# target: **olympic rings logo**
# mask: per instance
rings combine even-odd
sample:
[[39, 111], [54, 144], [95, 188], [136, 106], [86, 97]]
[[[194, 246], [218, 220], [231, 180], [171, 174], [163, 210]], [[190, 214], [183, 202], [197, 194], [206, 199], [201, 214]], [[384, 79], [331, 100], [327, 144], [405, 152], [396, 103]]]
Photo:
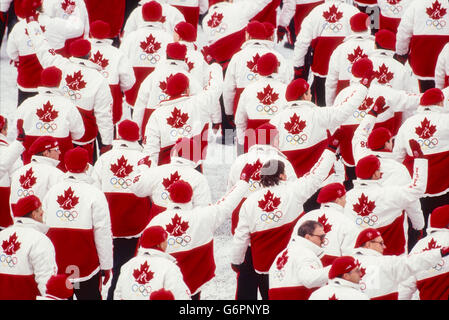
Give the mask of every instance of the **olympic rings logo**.
[[168, 200], [169, 196], [167, 192], [163, 191], [165, 192], [162, 192], [161, 197], [162, 200]]
[[6, 265], [11, 268], [14, 268], [18, 261], [17, 257], [4, 254], [3, 254], [1, 255], [0, 256], [0, 261], [3, 265], [7, 266]]
[[55, 123], [44, 123], [39, 121], [39, 122], [36, 123], [36, 129], [40, 130], [41, 133], [52, 133], [56, 131], [57, 129], [57, 124]]
[[358, 120], [360, 120], [364, 119], [367, 113], [366, 111], [357, 111], [357, 110], [353, 113], [353, 117]]
[[276, 270], [275, 275], [278, 280], [281, 281], [284, 279], [285, 275], [285, 270], [281, 269], [283, 270]]
[[27, 46], [31, 48], [34, 48], [34, 46], [31, 40], [28, 40], [27, 42]]
[[152, 291], [152, 289], [150, 285], [148, 284], [144, 285], [140, 284], [140, 285], [135, 283], [132, 287], [132, 291], [140, 294], [145, 297], [149, 296]]
[[114, 186], [115, 189], [128, 189], [132, 184], [132, 180], [130, 179], [126, 179], [122, 178], [112, 177], [110, 180], [110, 184]]
[[323, 29], [334, 32], [334, 33], [338, 33], [343, 29], [343, 25], [340, 23], [330, 23], [326, 22], [323, 27]]
[[188, 124], [185, 128], [181, 128], [173, 129], [170, 131], [170, 135], [173, 137], [177, 137], [182, 136], [186, 137], [187, 136], [191, 133], [192, 129], [193, 128], [189, 125]]
[[166, 95], [162, 93], [162, 94], [159, 95], [159, 101], [162, 101], [168, 99], [168, 95]]
[[82, 97], [81, 93], [75, 91], [70, 89], [66, 86], [64, 86], [63, 89], [65, 95], [70, 96], [68, 97], [72, 100], [80, 100]]
[[388, 6], [389, 11], [393, 14], [396, 15], [398, 15], [402, 12], [403, 8], [401, 5], [397, 5], [399, 6]]
[[279, 222], [283, 215], [282, 211], [278, 210], [277, 211], [268, 213], [269, 214], [263, 213], [260, 217], [261, 221], [266, 223], [270, 223], [275, 222], [275, 223]]
[[437, 138], [433, 138], [431, 139], [419, 139], [418, 142], [422, 148], [427, 149], [433, 149], [437, 146], [439, 142]]
[[100, 72], [102, 73], [100, 74], [102, 74], [104, 78], [108, 78], [109, 77], [109, 73], [105, 70], [104, 70]]
[[426, 25], [429, 27], [433, 27], [437, 29], [437, 30], [441, 30], [441, 29], [445, 28], [446, 24], [446, 21], [442, 19], [441, 20], [437, 20], [429, 19], [426, 21]]
[[364, 282], [360, 282], [360, 288], [362, 292], [366, 290], [366, 283]]
[[378, 217], [375, 215], [370, 216], [372, 217], [368, 216], [362, 217], [358, 217], [356, 220], [356, 224], [359, 225], [365, 224], [366, 225], [371, 226], [371, 227], [375, 225], [378, 220]]
[[186, 235], [182, 237], [180, 236], [176, 237], [172, 237], [168, 238], [168, 244], [169, 246], [180, 247], [178, 246], [186, 247], [191, 241], [191, 237], [187, 235]]
[[56, 213], [56, 215], [59, 219], [68, 221], [72, 222], [73, 221], [78, 217], [78, 215], [77, 211], [61, 210], [57, 210]]
[[249, 81], [258, 80], [259, 77], [258, 74], [249, 73], [247, 76], [247, 78]]
[[255, 181], [251, 179], [250, 178], [249, 189], [252, 192], [256, 190], [260, 189], [261, 185], [259, 181]]
[[444, 260], [441, 260], [438, 264], [432, 267], [434, 270], [438, 272], [442, 270], [445, 264]]
[[143, 53], [141, 54], [140, 55], [140, 60], [142, 61], [146, 60], [150, 62], [151, 64], [155, 64], [160, 61], [161, 58], [160, 57], [158, 54], [149, 54]]
[[289, 143], [293, 145], [301, 145], [305, 143], [308, 139], [308, 138], [307, 134], [303, 133], [304, 134], [300, 134], [290, 135], [292, 134], [287, 135], [286, 140]]
[[17, 193], [20, 198], [22, 197], [26, 197], [32, 195], [34, 195], [34, 191], [33, 190], [19, 189], [17, 192]]
[[273, 115], [278, 111], [278, 107], [277, 106], [263, 105], [258, 105], [256, 108], [256, 110], [260, 113], [264, 112], [269, 115]]
[[329, 241], [327, 237], [325, 237], [323, 242], [322, 245], [323, 249], [325, 246], [326, 248], [329, 243]]
[[220, 34], [225, 33], [228, 27], [229, 26], [225, 23], [224, 23], [220, 25], [220, 27], [215, 28], [210, 31], [212, 32], [210, 32], [213, 37], [216, 34]]

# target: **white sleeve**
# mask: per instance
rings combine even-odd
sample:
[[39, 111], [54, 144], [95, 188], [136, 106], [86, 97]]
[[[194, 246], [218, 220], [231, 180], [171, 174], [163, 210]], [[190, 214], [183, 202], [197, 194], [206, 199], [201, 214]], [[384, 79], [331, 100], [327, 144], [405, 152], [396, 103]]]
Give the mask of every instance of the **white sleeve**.
[[371, 153], [367, 146], [367, 142], [368, 138], [372, 131], [377, 119], [374, 115], [367, 114], [355, 131], [352, 141], [352, 145], [354, 158], [355, 163], [359, 162], [358, 161]]
[[415, 276], [412, 276], [400, 283], [399, 282], [398, 291], [398, 300], [412, 300], [412, 298], [414, 294], [417, 290], [417, 283], [416, 285], [417, 280]]
[[248, 106], [249, 90], [245, 89], [244, 89], [240, 97], [238, 105], [235, 116], [236, 134], [238, 143], [243, 145], [244, 143], [245, 132], [247, 128], [248, 116], [246, 109], [247, 104]]
[[127, 271], [126, 273], [127, 266], [126, 262], [120, 269], [120, 271], [114, 292], [113, 296], [113, 300], [123, 300], [122, 295], [122, 291], [125, 286], [126, 281], [127, 281], [126, 277]]
[[403, 208], [408, 206], [412, 202], [414, 202], [424, 195], [427, 186], [428, 166], [428, 159], [416, 158], [415, 157], [414, 162], [413, 175], [411, 183], [407, 186], [401, 186], [396, 188], [398, 192], [394, 194], [396, 203]]
[[219, 99], [223, 92], [224, 81], [223, 76], [223, 71], [221, 66], [217, 63], [214, 63], [210, 65], [205, 64], [208, 69], [209, 73], [208, 85], [208, 89], [214, 92], [212, 99], [212, 106], [210, 107], [211, 111], [211, 119], [213, 123], [221, 123], [222, 119], [221, 110]]
[[123, 38], [126, 38], [128, 34], [138, 29], [138, 17], [140, 13], [141, 15], [142, 6], [137, 6], [131, 13], [125, 23], [123, 30]]
[[3, 149], [4, 150], [5, 150], [0, 158], [0, 177], [2, 177], [9, 172], [19, 158], [22, 153], [25, 149], [21, 143], [17, 141], [13, 141], [10, 145]]
[[84, 24], [80, 17], [72, 14], [66, 19], [55, 17], [50, 19], [51, 26], [49, 30], [53, 31], [52, 33], [56, 32], [60, 35], [67, 39], [78, 37], [83, 35], [84, 29]]
[[316, 263], [311, 263], [305, 260], [298, 269], [297, 272], [301, 282], [304, 286], [308, 288], [312, 288], [321, 287], [327, 284], [328, 279], [328, 275], [331, 265], [324, 268], [316, 269], [313, 267]]
[[209, 8], [209, 1], [207, 0], [199, 0], [199, 11], [200, 15], [207, 13], [207, 12]]
[[447, 68], [448, 70], [447, 61], [449, 53], [449, 45], [447, 44], [443, 49], [438, 57], [435, 69], [435, 87], [440, 89], [444, 89], [446, 73]]
[[296, 0], [284, 0], [283, 2], [283, 6], [279, 16], [278, 24], [279, 26], [288, 27], [292, 18], [294, 17], [296, 10]]
[[401, 19], [400, 23], [398, 27], [396, 43], [396, 53], [400, 55], [404, 55], [409, 53], [410, 43], [413, 33], [414, 22], [415, 8], [414, 4], [411, 4], [405, 12]]
[[248, 208], [248, 201], [245, 201], [241, 207], [239, 213], [239, 220], [233, 237], [231, 259], [231, 263], [234, 264], [239, 265], [243, 263], [247, 249], [250, 243], [250, 224], [249, 226], [250, 212], [251, 208]]
[[13, 0], [1, 0], [0, 3], [0, 11], [3, 12], [7, 12], [9, 10], [10, 6], [10, 5]]
[[340, 60], [340, 51], [338, 46], [337, 48], [332, 54], [329, 61], [329, 68], [325, 83], [325, 91], [326, 105], [331, 107], [334, 103], [337, 93], [337, 89], [339, 77], [339, 67], [338, 63]]
[[33, 243], [30, 251], [29, 260], [31, 264], [34, 273], [35, 281], [37, 282], [39, 291], [40, 291], [41, 295], [45, 295], [46, 291], [46, 285], [51, 276], [57, 274], [57, 267], [54, 247], [51, 241], [43, 234], [42, 237]]
[[148, 154], [153, 162], [158, 163], [158, 159], [161, 146], [161, 132], [155, 116], [156, 115], [152, 114], [148, 121], [147, 125], [145, 129], [143, 149], [143, 153]]
[[185, 283], [183, 278], [183, 274], [178, 266], [173, 264], [170, 269], [166, 274], [163, 285], [164, 289], [172, 292], [174, 296], [175, 300], [191, 300], [190, 295], [191, 294], [189, 289]]
[[390, 261], [386, 260], [387, 263], [385, 264], [390, 271], [396, 281], [399, 283], [406, 280], [411, 276], [416, 275], [418, 272], [427, 270], [438, 263], [442, 258], [441, 254], [440, 249], [433, 249], [431, 250], [407, 256], [388, 256]]
[[229, 64], [224, 78], [223, 91], [223, 99], [225, 114], [228, 115], [233, 115], [233, 110], [234, 100], [236, 92], [236, 81], [235, 77], [236, 71], [236, 63], [238, 56], [234, 55]]
[[134, 71], [128, 57], [123, 54], [122, 54], [120, 58], [118, 67], [119, 81], [120, 87], [122, 92], [125, 92], [133, 87], [136, 81]]
[[418, 199], [408, 205], [405, 209], [408, 218], [410, 218], [413, 229], [417, 230], [421, 230], [424, 228], [425, 224], [424, 216], [421, 207], [420, 201]]
[[10, 59], [15, 61], [18, 60], [19, 56], [19, 51], [15, 38], [17, 37], [16, 33], [17, 28], [14, 28], [14, 26], [7, 40], [6, 47], [6, 52], [8, 56]]
[[112, 269], [113, 265], [113, 255], [112, 232], [111, 227], [110, 214], [109, 210], [108, 203], [104, 194], [99, 190], [95, 196], [95, 200], [92, 206], [92, 219], [94, 231], [94, 238], [97, 251], [100, 263], [100, 268], [103, 270], [107, 270]]
[[96, 121], [98, 126], [98, 130], [100, 134], [104, 145], [111, 145], [113, 138], [113, 132], [114, 128], [112, 120], [112, 108], [113, 100], [109, 86], [105, 78], [100, 85], [95, 96], [94, 109], [94, 113]]
[[91, 176], [93, 180], [92, 186], [93, 185], [100, 190], [102, 190], [103, 163], [103, 160], [106, 155], [104, 154], [98, 158], [93, 167]]
[[73, 140], [77, 140], [81, 138], [84, 135], [85, 131], [84, 123], [81, 115], [78, 109], [74, 105], [70, 105], [69, 117], [70, 125], [69, 132], [70, 130], [71, 137]]
[[[400, 91], [392, 89], [386, 91], [385, 95], [389, 101], [386, 102], [392, 107], [395, 112], [411, 112], [415, 111], [418, 107], [420, 103], [421, 94], [410, 93], [405, 91]], [[390, 91], [391, 95], [387, 95]]]
[[200, 206], [206, 206], [211, 204], [211, 193], [209, 185], [207, 179], [204, 175], [200, 174], [199, 181], [194, 191], [193, 199], [193, 203], [194, 207]]
[[259, 13], [263, 8], [269, 4], [272, 0], [253, 0], [249, 1], [239, 1], [234, 3], [238, 4], [237, 3], [242, 5], [240, 13], [244, 15], [244, 19], [249, 20]]
[[293, 59], [293, 63], [294, 67], [299, 67], [304, 66], [305, 62], [305, 57], [307, 53], [313, 39], [313, 28], [314, 24], [312, 20], [313, 18], [312, 14], [314, 10], [302, 21], [301, 30], [296, 39], [294, 47]]
[[406, 133], [405, 131], [406, 129], [403, 124], [399, 129], [397, 134], [395, 138], [395, 141], [393, 149], [393, 156], [398, 162], [402, 163], [404, 160], [407, 154], [407, 146], [409, 143], [407, 138], [406, 140]]
[[136, 170], [132, 178], [133, 182], [129, 190], [137, 196], [142, 198], [145, 197], [151, 197], [154, 187], [157, 182], [154, 176], [155, 171], [150, 168], [146, 168], [139, 165], [138, 170]]
[[140, 129], [142, 128], [143, 121], [145, 110], [148, 104], [150, 97], [150, 93], [152, 89], [152, 80], [153, 78], [151, 73], [142, 83], [139, 89], [133, 111], [132, 120], [137, 123]]

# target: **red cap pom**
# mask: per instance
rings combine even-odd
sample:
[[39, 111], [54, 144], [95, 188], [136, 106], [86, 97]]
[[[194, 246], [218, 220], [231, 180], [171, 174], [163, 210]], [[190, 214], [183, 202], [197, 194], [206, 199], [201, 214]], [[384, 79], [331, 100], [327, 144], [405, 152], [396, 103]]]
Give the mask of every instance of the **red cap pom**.
[[14, 216], [17, 217], [22, 217], [41, 207], [41, 203], [40, 199], [36, 196], [35, 195], [31, 195], [20, 199], [18, 201], [14, 207]]
[[71, 56], [76, 57], [83, 57], [87, 55], [88, 55], [91, 50], [91, 44], [88, 40], [84, 39], [79, 39], [77, 40], [76, 40], [70, 44], [70, 52]]
[[152, 292], [150, 295], [150, 300], [175, 300], [174, 296], [172, 292], [163, 288]]
[[101, 20], [95, 20], [90, 26], [90, 31], [91, 37], [95, 38], [96, 39], [105, 39], [110, 37], [110, 27], [109, 23], [106, 22]]
[[185, 74], [181, 73], [176, 73], [168, 78], [167, 83], [166, 89], [166, 93], [172, 98], [174, 98], [178, 97], [184, 93], [188, 89], [189, 85], [189, 79]]
[[158, 2], [154, 1], [149, 1], [151, 2], [145, 3], [142, 7], [142, 16], [144, 21], [152, 22], [156, 22], [161, 20], [162, 16], [162, 7]]
[[4, 117], [0, 115], [0, 131], [3, 130], [4, 127], [6, 123], [6, 118], [4, 118]]
[[150, 249], [154, 248], [161, 243], [165, 241], [168, 237], [167, 233], [163, 227], [159, 226], [151, 226], [144, 230], [142, 234], [139, 242], [139, 246], [143, 248]]
[[256, 128], [256, 144], [267, 145], [277, 145], [277, 141], [276, 140], [278, 137], [279, 132], [276, 127], [271, 124], [267, 122]]
[[359, 12], [351, 17], [350, 20], [351, 30], [354, 32], [363, 32], [368, 31], [368, 26], [370, 22], [370, 20], [369, 16], [365, 13]]
[[373, 72], [373, 64], [371, 60], [367, 58], [361, 58], [354, 63], [352, 67], [352, 75], [358, 78], [361, 78], [365, 75]]
[[274, 34], [275, 26], [269, 22], [263, 22], [263, 24], [265, 28], [266, 35], [266, 39], [270, 39]]
[[362, 230], [359, 234], [356, 240], [355, 247], [356, 248], [363, 246], [366, 242], [373, 240], [378, 237], [382, 235], [381, 234], [377, 229], [372, 228], [369, 228]]
[[49, 136], [41, 136], [32, 143], [29, 150], [29, 154], [33, 155], [58, 147], [58, 142], [55, 137]]
[[191, 201], [193, 194], [193, 190], [190, 184], [187, 182], [183, 180], [179, 180], [170, 185], [168, 189], [170, 198], [172, 202], [182, 204], [188, 203]]
[[307, 92], [309, 88], [309, 84], [304, 79], [300, 78], [295, 80], [294, 80], [287, 86], [286, 93], [285, 97], [288, 102], [297, 100], [301, 97]]
[[42, 6], [42, 0], [23, 0], [21, 6], [22, 4], [22, 10], [24, 13], [31, 14], [37, 9]]
[[257, 62], [257, 69], [258, 73], [262, 76], [268, 76], [276, 72], [279, 64], [279, 62], [276, 56], [272, 53], [266, 53], [259, 58]]
[[373, 155], [369, 155], [359, 160], [356, 166], [356, 176], [361, 179], [371, 179], [371, 178], [376, 171], [380, 168], [380, 161], [377, 157]]
[[329, 279], [333, 279], [351, 271], [359, 266], [354, 258], [350, 256], [342, 256], [334, 260], [328, 274]]
[[256, 21], [252, 21], [247, 25], [246, 30], [250, 38], [254, 39], [265, 40], [267, 37], [267, 35], [265, 27], [261, 22]]
[[59, 274], [51, 277], [48, 281], [46, 287], [46, 294], [49, 295], [62, 299], [67, 299], [73, 296], [74, 291], [73, 290], [73, 286], [69, 280], [68, 277], [70, 276], [66, 274]]
[[167, 59], [177, 60], [181, 60], [184, 61], [186, 57], [187, 52], [187, 48], [185, 45], [178, 42], [174, 42], [176, 43], [169, 43], [167, 46], [166, 53]]
[[344, 196], [346, 193], [345, 186], [340, 183], [332, 183], [323, 187], [320, 191], [318, 195], [317, 202], [321, 204], [324, 203], [333, 202], [337, 199]]
[[445, 100], [444, 94], [440, 89], [436, 88], [431, 88], [433, 89], [428, 89], [422, 96], [420, 100], [420, 105], [422, 106], [426, 106], [437, 105]]
[[382, 150], [384, 147], [386, 142], [390, 140], [392, 136], [390, 131], [383, 127], [379, 127], [381, 128], [374, 129], [369, 136], [367, 141], [367, 145], [370, 149], [375, 151], [378, 150]]
[[54, 66], [53, 66], [46, 68], [41, 71], [41, 85], [45, 87], [59, 87], [60, 83], [62, 79], [62, 71], [58, 68]]
[[89, 160], [89, 156], [87, 150], [83, 148], [79, 147], [76, 147], [66, 152], [65, 157], [65, 164], [66, 168], [69, 172], [76, 173], [81, 173], [85, 171], [87, 165]]
[[197, 37], [197, 32], [193, 25], [187, 22], [181, 21], [183, 22], [179, 22], [174, 28], [174, 31], [180, 36], [181, 40], [187, 41], [188, 42], [192, 42], [196, 41]]
[[139, 127], [137, 123], [127, 119], [119, 123], [118, 128], [118, 133], [120, 137], [124, 140], [131, 141], [133, 142], [139, 140]]
[[431, 214], [429, 223], [430, 227], [435, 228], [449, 229], [449, 205], [444, 205], [434, 209]]
[[396, 49], [396, 34], [391, 31], [386, 29], [383, 29], [378, 31], [375, 35], [375, 41], [379, 47], [380, 47], [387, 50], [395, 51]]
[[188, 138], [184, 137], [184, 138], [178, 140], [173, 148], [171, 152], [171, 157], [181, 157], [188, 160], [192, 161], [197, 164], [202, 158], [202, 153], [201, 146], [196, 140], [192, 138]]

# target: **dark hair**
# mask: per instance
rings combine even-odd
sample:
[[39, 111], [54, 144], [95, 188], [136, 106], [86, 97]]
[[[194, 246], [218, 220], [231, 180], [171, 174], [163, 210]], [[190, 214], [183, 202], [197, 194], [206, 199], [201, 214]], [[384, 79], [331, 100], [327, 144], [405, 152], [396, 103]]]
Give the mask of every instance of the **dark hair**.
[[269, 161], [265, 163], [261, 169], [260, 174], [260, 182], [263, 187], [267, 187], [274, 186], [278, 185], [281, 180], [280, 177], [281, 174], [285, 174], [285, 165], [282, 161], [278, 160], [269, 160]]
[[322, 224], [316, 221], [311, 220], [307, 220], [302, 224], [301, 225], [298, 229], [297, 235], [303, 237], [308, 234], [311, 235], [313, 234], [315, 229], [318, 227], [323, 227]]

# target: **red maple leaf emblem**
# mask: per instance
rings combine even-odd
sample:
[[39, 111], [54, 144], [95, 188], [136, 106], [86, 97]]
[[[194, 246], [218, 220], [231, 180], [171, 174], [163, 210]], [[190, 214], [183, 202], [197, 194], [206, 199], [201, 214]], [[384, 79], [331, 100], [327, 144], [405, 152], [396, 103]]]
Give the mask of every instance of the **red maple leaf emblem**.
[[359, 45], [354, 51], [352, 54], [348, 54], [348, 59], [352, 64], [356, 62], [358, 60], [363, 58], [367, 58], [368, 56], [364, 53], [363, 49], [359, 48], [361, 47]]
[[361, 197], [358, 199], [359, 203], [353, 205], [353, 209], [358, 215], [363, 216], [367, 216], [372, 213], [376, 206], [374, 201], [369, 201], [368, 197], [362, 193]]
[[402, 1], [400, 0], [387, 0], [387, 2], [391, 5], [396, 5], [400, 3]]
[[20, 184], [23, 189], [30, 189], [36, 182], [36, 177], [34, 177], [34, 173], [32, 168], [30, 168], [30, 169], [26, 171], [25, 175], [21, 175], [19, 179]]
[[184, 234], [185, 234], [189, 227], [189, 226], [188, 222], [183, 222], [180, 217], [176, 213], [175, 215], [172, 219], [172, 220], [171, 224], [166, 225], [166, 231], [170, 234], [176, 237], [180, 236]]
[[42, 121], [47, 123], [50, 122], [54, 121], [58, 116], [58, 111], [54, 110], [53, 108], [54, 106], [49, 102], [51, 101], [46, 101], [48, 102], [44, 104], [42, 109], [37, 109], [36, 114], [39, 118]]
[[331, 297], [330, 296], [328, 300], [340, 300], [336, 297], [335, 292]]
[[437, 130], [435, 125], [431, 125], [430, 121], [426, 118], [421, 122], [421, 126], [416, 128], [415, 127], [415, 132], [420, 138], [424, 139], [428, 139], [434, 135]]
[[323, 16], [327, 22], [331, 23], [335, 23], [339, 21], [343, 16], [343, 13], [338, 11], [338, 8], [334, 5], [332, 5], [329, 9], [329, 11], [327, 11], [323, 12]]
[[81, 74], [81, 70], [74, 73], [73, 76], [67, 75], [65, 79], [66, 82], [68, 87], [72, 90], [74, 90], [78, 91], [86, 87], [86, 83], [87, 82], [83, 81], [83, 75]]
[[252, 176], [251, 175], [251, 179], [255, 181], [259, 181], [260, 179], [260, 171], [263, 165], [259, 158], [253, 165], [253, 166], [257, 167], [256, 168]]
[[179, 175], [178, 171], [177, 171], [170, 175], [170, 178], [164, 178], [162, 183], [165, 188], [166, 189], [167, 189], [175, 182], [181, 180], [181, 176]]
[[118, 159], [116, 164], [111, 164], [110, 169], [111, 171], [116, 177], [121, 178], [127, 177], [133, 170], [133, 166], [128, 164], [128, 160], [123, 155]]
[[271, 212], [275, 210], [280, 204], [280, 202], [281, 202], [279, 197], [275, 197], [273, 193], [272, 192], [268, 190], [263, 199], [259, 200], [258, 203], [259, 208], [266, 212]]
[[441, 246], [439, 245], [437, 245], [437, 243], [433, 237], [429, 242], [427, 247], [424, 249], [422, 250], [424, 251], [428, 251], [434, 249], [441, 248]]
[[161, 43], [157, 42], [155, 38], [151, 33], [146, 39], [146, 41], [144, 41], [140, 42], [140, 46], [144, 52], [145, 52], [148, 54], [152, 54], [157, 52], [161, 47]]
[[134, 269], [133, 273], [133, 277], [134, 277], [136, 282], [142, 285], [144, 285], [148, 283], [154, 276], [154, 272], [148, 269], [150, 268], [146, 260], [140, 267], [140, 269]]
[[284, 267], [287, 262], [289, 257], [288, 256], [288, 250], [285, 250], [281, 256], [277, 259], [276, 264], [277, 269], [280, 270]]
[[161, 23], [165, 23], [166, 21], [166, 16], [162, 16], [160, 20]]
[[187, 65], [189, 70], [187, 71], [191, 72], [191, 71], [195, 66], [196, 65], [187, 58], [185, 58], [185, 61]]
[[267, 105], [271, 105], [275, 103], [279, 98], [279, 94], [275, 93], [273, 88], [269, 85], [263, 89], [263, 91], [257, 93], [257, 97], [262, 104]]
[[324, 229], [324, 232], [327, 233], [332, 230], [332, 225], [327, 223], [328, 221], [328, 219], [324, 213], [322, 216], [318, 218], [318, 222], [322, 224]]
[[365, 275], [366, 273], [366, 268], [360, 268], [361, 276], [362, 279]]
[[63, 9], [65, 13], [70, 14], [72, 14], [74, 12], [75, 6], [75, 2], [74, 2], [70, 0], [64, 0], [61, 4], [61, 8]]
[[374, 76], [377, 78], [379, 83], [382, 84], [386, 84], [390, 82], [394, 77], [394, 73], [390, 72], [388, 67], [384, 64], [382, 64], [377, 71], [374, 72]]
[[447, 11], [446, 9], [442, 7], [441, 3], [438, 0], [433, 3], [432, 7], [426, 9], [426, 11], [430, 18], [435, 20], [439, 20], [443, 18], [446, 15]]
[[223, 14], [215, 12], [211, 17], [207, 23], [208, 26], [212, 28], [214, 28], [218, 27], [221, 23], [223, 19]]
[[365, 111], [371, 108], [371, 105], [372, 107], [374, 103], [374, 99], [370, 97], [366, 97], [363, 102], [358, 108], [358, 110], [363, 111]]
[[109, 64], [109, 60], [104, 58], [100, 51], [97, 51], [90, 60], [98, 65], [103, 69], [105, 69]]
[[167, 124], [174, 128], [182, 128], [187, 122], [189, 118], [188, 114], [186, 113], [181, 113], [181, 111], [175, 107], [171, 114], [173, 115], [167, 119]]
[[302, 132], [306, 126], [306, 121], [300, 120], [300, 117], [295, 113], [290, 119], [290, 121], [284, 124], [284, 127], [289, 133], [294, 134], [298, 134]]
[[253, 60], [248, 61], [247, 64], [248, 69], [253, 72], [257, 72], [257, 63], [260, 57], [261, 56], [257, 53], [252, 59]]
[[20, 248], [21, 244], [18, 240], [16, 233], [15, 233], [10, 236], [8, 241], [4, 240], [2, 244], [2, 247], [5, 254], [10, 256], [16, 253]]
[[64, 191], [64, 195], [61, 195], [57, 197], [57, 201], [61, 208], [65, 210], [70, 210], [75, 207], [78, 203], [79, 201], [79, 197], [74, 196], [74, 191], [73, 191], [70, 186], [68, 189]]
[[162, 92], [166, 93], [167, 85], [167, 83], [169, 79], [172, 76], [170, 75], [171, 76], [167, 77], [165, 81], [161, 81], [159, 84], [159, 88], [163, 91]]
[[152, 161], [150, 160], [150, 156], [147, 156], [138, 161], [138, 165], [148, 165], [146, 166], [151, 167]]

